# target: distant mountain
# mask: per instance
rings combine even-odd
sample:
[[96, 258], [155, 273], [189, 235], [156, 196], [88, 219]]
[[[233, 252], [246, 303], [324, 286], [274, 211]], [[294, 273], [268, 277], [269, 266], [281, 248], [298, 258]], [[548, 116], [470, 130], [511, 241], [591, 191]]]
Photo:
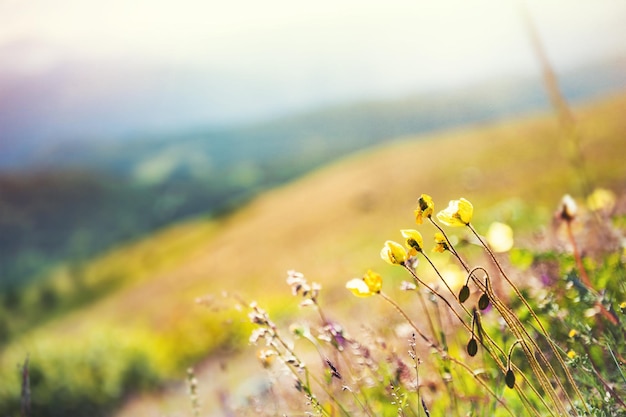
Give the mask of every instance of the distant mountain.
[[[221, 169], [242, 162], [247, 166], [279, 156], [285, 159], [297, 159], [304, 153], [337, 156], [399, 136], [415, 134], [472, 123], [479, 123], [523, 113], [546, 109], [548, 105], [540, 78], [491, 81], [462, 90], [413, 95], [397, 99], [350, 103], [284, 117], [267, 122], [224, 128], [172, 129], [176, 115], [167, 116], [175, 102], [184, 111], [191, 103], [176, 102], [175, 92], [158, 86], [163, 77], [154, 74], [145, 76], [138, 85], [99, 76], [106, 68], [86, 70], [74, 65], [68, 65], [37, 77], [13, 82], [0, 78], [0, 121], [0, 171], [19, 169], [52, 169], [72, 167], [103, 170], [127, 177], [148, 177], [147, 172], [166, 159], [163, 155], [167, 153], [171, 157], [159, 173], [160, 179], [175, 176], [204, 177], [213, 169]], [[626, 59], [585, 68], [559, 76], [563, 91], [569, 100], [580, 101], [626, 88]], [[82, 92], [80, 85], [89, 85], [96, 98], [87, 104], [79, 97], [72, 97], [72, 91]], [[162, 133], [128, 136], [128, 131], [141, 130], [142, 122], [146, 132], [159, 126]], [[192, 89], [193, 83], [186, 80], [182, 87]]]

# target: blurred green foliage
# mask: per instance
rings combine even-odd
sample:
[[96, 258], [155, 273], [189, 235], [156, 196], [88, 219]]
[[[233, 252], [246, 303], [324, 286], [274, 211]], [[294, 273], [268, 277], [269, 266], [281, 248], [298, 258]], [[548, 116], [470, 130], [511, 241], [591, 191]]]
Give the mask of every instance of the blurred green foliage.
[[[0, 389], [0, 416], [16, 416], [20, 414], [22, 364], [28, 357], [28, 367], [30, 379], [30, 393], [31, 415], [44, 417], [69, 416], [107, 416], [129, 395], [163, 386], [167, 381], [184, 379], [184, 370], [210, 352], [236, 349], [247, 337], [250, 327], [230, 311], [209, 316], [189, 318], [179, 326], [162, 331], [150, 331], [136, 328], [124, 329], [95, 327], [86, 332], [62, 334], [31, 335], [28, 340], [20, 340], [8, 346], [0, 358], [0, 374], [2, 378]], [[25, 356], [23, 345], [28, 345], [34, 349]]]

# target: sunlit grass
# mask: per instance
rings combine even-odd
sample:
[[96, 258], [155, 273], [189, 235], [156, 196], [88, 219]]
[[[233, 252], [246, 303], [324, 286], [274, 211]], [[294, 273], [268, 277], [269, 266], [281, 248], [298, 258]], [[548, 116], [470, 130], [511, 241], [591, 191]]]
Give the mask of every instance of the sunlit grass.
[[[609, 238], [623, 236], [623, 230], [613, 226], [612, 217], [624, 216], [623, 196], [602, 199], [605, 203], [581, 214], [574, 199], [566, 195], [555, 212], [556, 236], [536, 239], [535, 246], [526, 249], [530, 263], [513, 251], [510, 258], [494, 251], [473, 225], [473, 207], [466, 199], [456, 200], [436, 216], [443, 225], [466, 229], [484, 256], [467, 256], [467, 246], [454, 243], [432, 218], [432, 201], [420, 209], [442, 235], [435, 247], [447, 252], [462, 267], [465, 278], [460, 291], [452, 290], [439, 265], [426, 254], [423, 236], [415, 229], [402, 229], [405, 246], [387, 239], [379, 255], [382, 260], [398, 269], [404, 268], [408, 281], [388, 280], [372, 270], [346, 282], [346, 289], [367, 302], [367, 312], [352, 310], [328, 320], [338, 303], [328, 307], [322, 287], [296, 271], [288, 271], [286, 281], [303, 310], [282, 325], [276, 323], [269, 313], [255, 302], [249, 305], [249, 319], [256, 327], [249, 338], [251, 343], [258, 346], [260, 363], [269, 370], [271, 390], [255, 397], [254, 405], [238, 408], [224, 404], [224, 411], [253, 412], [257, 415], [272, 415], [277, 412], [306, 413], [322, 416], [410, 416], [451, 415], [508, 416], [626, 415], [623, 346], [626, 336], [626, 275], [624, 243]], [[388, 291], [395, 287], [413, 295], [410, 299]], [[426, 273], [416, 271], [415, 265], [425, 260], [428, 264]], [[600, 230], [606, 240], [598, 242], [593, 237]], [[593, 193], [613, 196], [607, 189]], [[583, 258], [579, 245], [590, 255]]]
[[[13, 335], [0, 355], [1, 375], [11, 375], [10, 383], [0, 389], [0, 396], [16, 398], [17, 366], [29, 353], [32, 366], [49, 373], [45, 383], [64, 377], [57, 368], [100, 364], [99, 346], [107, 346], [107, 360], [120, 364], [119, 369], [133, 369], [135, 360], [142, 362], [139, 378], [150, 386], [171, 378], [183, 381], [187, 366], [222, 349], [234, 349], [245, 340], [249, 324], [221, 295], [222, 291], [241, 294], [245, 301], [254, 298], [279, 320], [289, 318], [298, 308], [286, 302], [290, 297], [283, 287], [284, 271], [297, 268], [324, 285], [326, 304], [337, 305], [336, 314], [370, 317], [377, 312], [381, 324], [390, 313], [384, 305], [348, 305], [345, 301], [345, 281], [374, 266], [390, 282], [398, 283], [405, 278], [400, 270], [377, 264], [381, 243], [397, 233], [398, 226], [412, 220], [407, 208], [413, 206], [418, 195], [428, 189], [439, 202], [453, 196], [472, 196], [472, 201], [484, 214], [476, 218], [476, 226], [486, 231], [491, 221], [504, 221], [521, 234], [548, 224], [555, 202], [565, 191], [579, 196], [580, 184], [575, 168], [569, 165], [557, 126], [546, 116], [442, 133], [434, 136], [414, 138], [353, 156], [264, 195], [219, 222], [202, 219], [184, 223], [80, 265], [63, 266], [44, 283], [57, 299], [52, 317], [41, 315], [41, 288], [35, 285], [28, 290], [21, 303], [42, 321], [25, 323], [27, 330]], [[577, 111], [585, 136], [584, 155], [594, 183], [618, 191], [625, 189], [626, 169], [622, 159], [626, 151], [626, 121], [623, 117], [626, 95]], [[109, 378], [122, 388], [108, 391], [107, 401], [117, 402], [130, 390], [117, 375]], [[393, 286], [388, 295], [402, 301], [406, 295]], [[436, 254], [433, 259], [447, 269], [448, 258]], [[68, 377], [68, 393], [82, 382]], [[212, 295], [204, 306], [194, 302], [208, 293]], [[32, 393], [53, 392], [42, 384]], [[419, 305], [408, 310], [409, 314], [419, 312]], [[117, 347], [116, 340], [126, 341]]]

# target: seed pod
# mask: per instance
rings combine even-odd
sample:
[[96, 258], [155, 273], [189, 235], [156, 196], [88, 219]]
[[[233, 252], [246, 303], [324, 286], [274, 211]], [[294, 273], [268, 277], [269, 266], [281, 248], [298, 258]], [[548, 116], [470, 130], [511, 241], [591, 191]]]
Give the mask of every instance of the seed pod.
[[469, 298], [470, 294], [470, 290], [468, 286], [466, 285], [464, 285], [461, 289], [458, 296], [460, 304], [461, 303], [463, 303]]
[[512, 369], [509, 368], [506, 373], [505, 378], [506, 385], [510, 388], [513, 389], [515, 385], [515, 375]]
[[485, 310], [489, 305], [490, 300], [489, 299], [488, 295], [485, 293], [483, 293], [479, 299], [478, 302], [478, 306], [480, 310]]
[[467, 346], [467, 350], [468, 354], [472, 357], [476, 355], [477, 354], [478, 346], [476, 339], [473, 336], [468, 343]]

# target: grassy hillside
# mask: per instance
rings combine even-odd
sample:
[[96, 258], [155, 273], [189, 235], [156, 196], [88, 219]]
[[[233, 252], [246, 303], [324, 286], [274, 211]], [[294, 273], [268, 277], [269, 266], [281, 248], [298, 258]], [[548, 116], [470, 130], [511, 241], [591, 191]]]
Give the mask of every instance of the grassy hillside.
[[[466, 89], [407, 96], [399, 99], [349, 103], [248, 125], [219, 128], [201, 128], [135, 136], [123, 141], [102, 140], [50, 141], [37, 145], [26, 140], [8, 141], [0, 156], [0, 290], [19, 291], [19, 287], [40, 276], [57, 262], [69, 259], [83, 260], [122, 243], [126, 243], [178, 221], [205, 214], [219, 216], [266, 190], [294, 179], [323, 165], [359, 150], [395, 141], [400, 136], [421, 134], [478, 122], [484, 123], [547, 108], [549, 104], [538, 79], [513, 79], [500, 81], [492, 80]], [[562, 77], [563, 94], [570, 100], [580, 101], [626, 85], [622, 62], [591, 67]]]
[[[0, 356], [0, 372], [7, 383], [0, 388], [0, 399], [9, 404], [20, 388], [15, 367], [29, 355], [33, 374], [33, 403], [43, 415], [55, 415], [50, 404], [55, 403], [59, 416], [70, 411], [87, 415], [125, 397], [126, 390], [148, 388], [167, 378], [184, 378], [184, 367], [221, 350], [230, 349], [246, 337], [245, 317], [234, 315], [232, 309], [222, 308], [221, 291], [231, 291], [270, 307], [277, 317], [293, 312], [293, 307], [283, 307], [290, 291], [284, 283], [286, 270], [297, 269], [327, 287], [326, 304], [343, 300], [345, 281], [371, 267], [391, 276], [397, 273], [381, 264], [378, 253], [385, 239], [398, 238], [398, 229], [412, 226], [411, 212], [420, 193], [430, 193], [439, 207], [460, 196], [470, 199], [476, 208], [475, 221], [479, 228], [494, 220], [502, 220], [520, 228], [545, 224], [563, 193], [580, 197], [579, 169], [568, 162], [569, 143], [563, 139], [553, 117], [548, 115], [446, 132], [426, 138], [409, 137], [391, 145], [352, 156], [279, 189], [266, 193], [219, 223], [201, 219], [181, 224], [128, 247], [121, 247], [81, 267], [79, 272], [61, 268], [50, 278], [48, 290], [59, 296], [112, 282], [106, 296], [86, 303], [58, 308], [58, 315], [22, 334], [13, 335]], [[585, 168], [594, 184], [623, 193], [626, 189], [626, 165], [622, 162], [626, 151], [626, 94], [581, 108], [576, 112], [581, 129]], [[213, 293], [212, 309], [194, 303], [195, 298]], [[68, 398], [64, 409], [58, 405], [59, 398]], [[22, 303], [36, 306], [36, 296]]]

